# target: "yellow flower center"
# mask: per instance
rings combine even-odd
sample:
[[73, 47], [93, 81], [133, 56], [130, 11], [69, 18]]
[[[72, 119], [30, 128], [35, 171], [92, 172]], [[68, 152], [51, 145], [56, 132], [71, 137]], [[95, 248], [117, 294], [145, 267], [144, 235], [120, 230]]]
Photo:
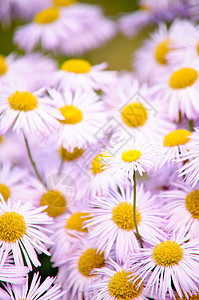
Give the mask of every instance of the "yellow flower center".
[[163, 145], [166, 147], [172, 147], [180, 145], [186, 144], [190, 139], [191, 132], [187, 130], [183, 129], [179, 129], [174, 131], [173, 131], [168, 134], [164, 137]]
[[134, 127], [132, 128], [143, 126], [147, 120], [148, 116], [148, 113], [146, 108], [141, 104], [136, 102], [128, 104], [124, 107], [121, 113], [121, 117], [125, 124], [130, 127]]
[[77, 1], [75, 0], [53, 0], [53, 4], [57, 6], [65, 7], [75, 3]]
[[10, 106], [13, 110], [26, 111], [30, 111], [36, 109], [38, 106], [38, 102], [37, 97], [33, 95], [33, 94], [26, 91], [21, 92], [17, 91], [15, 93], [11, 94], [8, 98], [9, 104], [10, 102]]
[[76, 212], [78, 213], [74, 213], [67, 221], [65, 228], [68, 229], [75, 230], [81, 232], [88, 232], [88, 230], [87, 228], [83, 228], [84, 222], [85, 221], [90, 219], [91, 218], [89, 213]]
[[43, 24], [47, 24], [51, 23], [55, 21], [59, 18], [59, 11], [57, 7], [52, 7], [50, 8], [49, 8], [45, 10], [43, 10], [39, 12], [35, 15], [34, 20], [36, 23]]
[[169, 83], [171, 87], [171, 88], [176, 89], [182, 89], [193, 85], [198, 78], [198, 73], [195, 69], [186, 67], [187, 68], [184, 68], [180, 69], [172, 74], [170, 78]]
[[5, 74], [7, 71], [7, 66], [5, 56], [1, 55], [0, 56], [0, 76]]
[[183, 248], [176, 242], [167, 240], [156, 245], [154, 248], [152, 256], [155, 261], [156, 264], [165, 266], [165, 267], [178, 264], [178, 263], [183, 257]]
[[159, 43], [155, 50], [155, 57], [156, 61], [160, 64], [164, 64], [163, 65], [167, 64], [166, 55], [171, 49], [169, 47], [171, 43], [172, 42], [168, 39], [164, 41], [160, 43]]
[[0, 143], [4, 142], [3, 141], [3, 136], [0, 136]]
[[[135, 228], [134, 219], [133, 208], [134, 208], [132, 204], [126, 202], [122, 202], [112, 209], [112, 216], [113, 220], [121, 229], [129, 231], [134, 229]], [[141, 220], [141, 213], [136, 208], [136, 220], [138, 225], [140, 224]]]
[[68, 161], [72, 161], [78, 158], [83, 154], [84, 151], [85, 150], [80, 148], [80, 149], [77, 147], [75, 147], [73, 152], [70, 152], [65, 149], [62, 146], [59, 151], [60, 155], [61, 156], [63, 160]]
[[7, 202], [7, 201], [10, 196], [10, 192], [11, 194], [9, 187], [4, 184], [0, 183], [0, 195], [1, 193], [3, 197], [6, 202]]
[[185, 199], [185, 204], [187, 209], [191, 214], [193, 218], [197, 218], [199, 221], [199, 190], [194, 190], [188, 194]]
[[22, 215], [19, 214], [15, 212], [5, 212], [4, 214], [0, 215], [0, 240], [3, 241], [11, 243], [16, 241], [17, 240], [21, 239], [26, 232], [26, 228], [25, 221]]
[[59, 109], [64, 117], [66, 119], [59, 122], [66, 124], [76, 124], [82, 121], [83, 117], [82, 111], [76, 107], [72, 105], [66, 105], [60, 108]]
[[62, 64], [61, 69], [61, 70], [74, 73], [86, 73], [90, 72], [90, 70], [92, 66], [89, 62], [83, 59], [69, 59]]
[[134, 150], [131, 149], [123, 152], [121, 157], [123, 161], [130, 163], [131, 162], [135, 161], [141, 157], [141, 152], [138, 150], [134, 149]]
[[98, 249], [91, 248], [89, 249], [87, 249], [80, 257], [78, 263], [78, 268], [80, 273], [85, 276], [93, 276], [89, 274], [95, 268], [100, 268], [105, 266], [105, 262], [104, 253], [99, 251], [96, 250]]
[[96, 156], [93, 160], [91, 164], [91, 172], [95, 175], [100, 173], [103, 172], [105, 168], [104, 168], [106, 165], [104, 161], [103, 160], [105, 156], [106, 155], [100, 154]]
[[43, 206], [48, 205], [48, 207], [45, 211], [47, 212], [49, 216], [54, 217], [56, 217], [64, 213], [66, 209], [66, 200], [64, 196], [58, 191], [51, 190], [45, 193], [44, 193], [40, 201], [40, 206]]
[[[137, 297], [141, 294], [143, 287], [141, 284], [138, 288], [138, 285], [140, 281], [132, 272], [126, 272], [126, 270], [122, 270], [124, 271], [119, 271], [112, 276], [109, 281], [108, 286], [108, 290], [110, 295], [115, 299], [120, 300], [124, 300], [137, 299]], [[134, 282], [132, 285], [132, 281]]]

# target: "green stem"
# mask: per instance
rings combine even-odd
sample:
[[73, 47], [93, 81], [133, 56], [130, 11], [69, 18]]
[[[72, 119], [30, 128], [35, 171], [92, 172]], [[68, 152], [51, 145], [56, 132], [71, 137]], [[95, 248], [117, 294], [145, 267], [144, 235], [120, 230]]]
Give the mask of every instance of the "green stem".
[[189, 129], [192, 133], [193, 131], [193, 120], [189, 120]]
[[23, 136], [24, 134], [24, 138], [28, 154], [29, 158], [34, 169], [36, 175], [40, 182], [46, 187], [46, 184], [44, 183], [42, 178], [37, 169], [36, 164], [33, 159], [32, 156], [28, 142], [27, 138], [26, 137], [24, 133]]
[[137, 222], [136, 217], [136, 174], [134, 169], [133, 175], [134, 191], [133, 209], [133, 215], [134, 221], [136, 232], [141, 248], [143, 248], [143, 246], [141, 238], [139, 233], [138, 230]]
[[64, 166], [64, 162], [65, 162], [63, 158], [61, 158], [61, 161], [59, 167], [58, 173], [60, 174], [62, 171]]

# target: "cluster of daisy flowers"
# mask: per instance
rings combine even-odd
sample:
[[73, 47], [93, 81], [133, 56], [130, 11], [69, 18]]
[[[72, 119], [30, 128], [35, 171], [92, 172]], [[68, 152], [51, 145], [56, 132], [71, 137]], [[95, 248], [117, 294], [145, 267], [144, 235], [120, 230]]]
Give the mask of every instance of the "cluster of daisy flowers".
[[[106, 62], [95, 65], [84, 59], [75, 56], [102, 44], [116, 33], [116, 24], [103, 16], [101, 8], [69, 0], [27, 1], [27, 6], [20, 0], [7, 0], [0, 3], [0, 19], [3, 25], [18, 17], [30, 21], [16, 29], [13, 40], [26, 54], [20, 55], [12, 53], [7, 56], [0, 55], [0, 299], [5, 300], [70, 300], [142, 300], [150, 299], [159, 300], [198, 299], [199, 295], [199, 107], [199, 28], [197, 22], [198, 1], [139, 1], [143, 11], [137, 11], [135, 16], [122, 16], [118, 24], [128, 28], [127, 36], [136, 23], [137, 29], [150, 22], [158, 23], [158, 27], [134, 54], [132, 64], [134, 72], [108, 71]], [[40, 254], [48, 256], [52, 264], [58, 270], [56, 277], [43, 278], [37, 268], [44, 265]], [[55, 56], [61, 52], [66, 58], [59, 66]], [[171, 21], [176, 17], [189, 16], [191, 20], [177, 19], [169, 25], [162, 21]]]

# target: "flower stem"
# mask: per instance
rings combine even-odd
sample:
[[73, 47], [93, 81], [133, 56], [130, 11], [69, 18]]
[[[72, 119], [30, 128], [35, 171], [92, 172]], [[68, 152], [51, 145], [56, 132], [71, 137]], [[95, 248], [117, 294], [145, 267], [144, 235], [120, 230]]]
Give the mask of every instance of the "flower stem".
[[30, 149], [30, 147], [27, 139], [25, 135], [26, 134], [22, 134], [24, 135], [24, 138], [28, 154], [29, 158], [34, 169], [36, 175], [40, 182], [45, 186], [47, 185], [44, 183], [42, 178], [40, 174], [39, 173], [38, 168], [37, 170], [36, 164], [33, 159], [32, 156]]
[[189, 120], [189, 129], [192, 133], [193, 131], [193, 120]]
[[134, 191], [133, 209], [134, 224], [135, 226], [136, 232], [141, 248], [143, 248], [143, 246], [141, 238], [139, 233], [138, 230], [137, 222], [136, 217], [136, 174], [134, 169], [133, 175]]

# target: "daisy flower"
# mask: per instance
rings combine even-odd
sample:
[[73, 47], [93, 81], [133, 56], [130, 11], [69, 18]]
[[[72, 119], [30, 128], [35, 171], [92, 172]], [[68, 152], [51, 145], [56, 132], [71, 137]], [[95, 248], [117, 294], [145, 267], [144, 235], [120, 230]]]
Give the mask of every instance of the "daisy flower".
[[[90, 220], [84, 221], [87, 227], [93, 226], [93, 228], [89, 234], [89, 238], [94, 241], [98, 249], [101, 249], [107, 258], [112, 248], [115, 249], [116, 257], [120, 262], [125, 260], [129, 252], [139, 251], [139, 244], [136, 235], [134, 220], [134, 192], [132, 186], [127, 185], [126, 189], [121, 186], [117, 189], [111, 189], [107, 195], [93, 198], [89, 201], [90, 205], [90, 209], [88, 211], [91, 216]], [[159, 210], [154, 207], [155, 197], [150, 194], [150, 192], [144, 192], [143, 185], [139, 185], [136, 190], [137, 197], [136, 214], [136, 219], [140, 235], [144, 242], [155, 244], [163, 234], [163, 232], [160, 227], [163, 223], [163, 216]]]
[[79, 88], [83, 90], [90, 90], [88, 89], [97, 90], [103, 90], [103, 88], [111, 85], [116, 79], [116, 71], [106, 71], [107, 63], [100, 63], [102, 64], [92, 66], [89, 62], [83, 59], [76, 59], [72, 58], [72, 59], [67, 60], [61, 65], [60, 70], [55, 71], [53, 76], [50, 82], [53, 87], [57, 87], [61, 90], [68, 89], [75, 91]]
[[71, 203], [67, 208], [67, 212], [60, 216], [56, 218], [52, 227], [53, 231], [51, 238], [55, 243], [49, 250], [52, 255], [50, 260], [54, 262], [54, 266], [58, 266], [65, 260], [67, 255], [68, 255], [74, 251], [76, 247], [77, 239], [83, 237], [87, 237], [88, 233], [88, 227], [83, 226], [86, 220], [90, 219], [90, 215], [86, 211], [88, 210], [87, 205], [80, 202], [75, 201], [75, 203]]
[[166, 105], [162, 104], [158, 98], [152, 99], [150, 95], [150, 89], [145, 85], [140, 86], [137, 80], [130, 74], [125, 74], [118, 77], [118, 79], [114, 85], [109, 87], [110, 88], [105, 89], [105, 94], [103, 98], [111, 116], [119, 122], [118, 127], [124, 127], [124, 130], [128, 132], [129, 135], [140, 132], [139, 133], [152, 138], [159, 139], [165, 134], [174, 129], [174, 125], [169, 121], [166, 109]]
[[57, 110], [61, 113], [64, 120], [61, 120], [60, 123], [59, 130], [55, 137], [57, 147], [62, 147], [68, 151], [73, 151], [76, 147], [80, 149], [87, 143], [96, 142], [95, 134], [102, 126], [106, 121], [105, 111], [103, 105], [98, 95], [92, 91], [85, 91], [78, 89], [73, 92], [69, 90], [66, 90], [62, 93], [58, 92], [55, 90], [49, 90], [49, 94], [56, 104]]
[[91, 273], [93, 269], [105, 267], [106, 261], [103, 252], [96, 249], [94, 245], [90, 243], [85, 239], [81, 239], [76, 245], [76, 251], [74, 251], [67, 256], [65, 260], [65, 263], [60, 265], [58, 273], [56, 282], [61, 284], [62, 288], [68, 292], [63, 296], [63, 300], [74, 299], [81, 300], [82, 298], [89, 299], [89, 294], [87, 291], [87, 287], [92, 284], [92, 283], [98, 276]]
[[176, 238], [175, 237], [161, 241], [152, 248], [141, 249], [140, 252], [131, 254], [129, 260], [131, 264], [129, 269], [142, 278], [141, 282], [147, 278], [146, 289], [150, 288], [152, 293], [156, 293], [158, 299], [166, 299], [167, 292], [172, 299], [174, 298], [174, 293], [173, 286], [181, 299], [183, 294], [187, 297], [192, 294], [198, 290], [198, 289], [195, 283], [199, 281], [199, 276], [197, 271], [199, 267], [199, 262], [198, 251], [199, 243], [198, 239], [189, 239], [189, 236], [184, 236], [183, 232], [179, 232]]
[[198, 238], [199, 236], [199, 192], [198, 188], [194, 189], [182, 182], [172, 184], [173, 189], [165, 192], [160, 196], [167, 201], [164, 209], [166, 214], [168, 218], [168, 223], [166, 229], [171, 232], [176, 233], [184, 226], [185, 233], [189, 232], [191, 237]]
[[29, 198], [28, 184], [26, 183], [26, 179], [29, 174], [26, 170], [22, 169], [17, 166], [12, 166], [10, 162], [5, 162], [7, 163], [0, 163], [0, 193], [3, 197], [6, 202], [7, 202], [8, 198], [10, 198], [14, 201], [16, 201], [20, 199], [26, 202]]
[[108, 156], [104, 156], [103, 159], [105, 166], [109, 172], [111, 177], [114, 173], [119, 173], [121, 177], [127, 178], [132, 181], [135, 172], [137, 171], [142, 176], [144, 172], [148, 171], [153, 168], [160, 158], [161, 153], [157, 144], [157, 143], [147, 137], [137, 134], [131, 138], [129, 142], [128, 142], [118, 150], [117, 144], [112, 147], [106, 147], [106, 151], [112, 155]]
[[45, 229], [43, 225], [52, 224], [52, 219], [46, 214], [41, 212], [46, 208], [42, 207], [36, 209], [30, 205], [30, 203], [23, 204], [19, 201], [13, 203], [8, 200], [7, 204], [1, 196], [0, 209], [0, 245], [1, 253], [3, 253], [1, 261], [0, 267], [2, 267], [7, 256], [10, 251], [13, 253], [14, 263], [18, 266], [24, 266], [24, 260], [30, 270], [32, 270], [32, 264], [37, 267], [41, 265], [37, 257], [36, 251], [45, 253], [46, 255], [50, 255], [46, 248], [46, 245], [50, 245], [53, 243], [48, 237], [45, 233], [49, 232], [49, 230]]
[[[156, 31], [150, 35], [150, 39], [146, 40], [143, 46], [135, 53], [134, 62], [136, 73], [141, 81], [147, 81], [151, 83], [154, 83], [158, 77], [162, 75], [168, 67], [167, 53], [172, 52], [173, 44], [173, 40], [175, 36], [176, 26], [173, 24], [168, 31], [166, 24], [161, 23]], [[151, 74], [151, 70], [153, 70], [153, 74]]]
[[65, 18], [70, 20], [73, 25], [72, 29], [76, 28], [75, 34], [72, 35], [69, 31], [64, 40], [60, 45], [60, 51], [67, 56], [79, 55], [84, 53], [84, 52], [103, 45], [107, 41], [111, 39], [116, 33], [116, 27], [114, 21], [111, 20], [103, 16], [103, 12], [101, 8], [97, 6], [92, 5], [83, 3], [79, 3], [75, 1], [61, 0], [54, 0], [53, 2], [64, 12]]
[[25, 89], [15, 90], [11, 87], [12, 88], [6, 88], [5, 91], [1, 91], [0, 96], [1, 96], [0, 111], [0, 134], [5, 134], [10, 128], [18, 134], [22, 132], [26, 135], [30, 135], [31, 132], [34, 135], [48, 135], [54, 131], [59, 128], [59, 123], [57, 119], [61, 120], [64, 118], [59, 111], [55, 108], [53, 101], [46, 96], [43, 96], [43, 90], [38, 90], [37, 92], [31, 93]]
[[156, 84], [152, 88], [154, 95], [163, 100], [163, 102], [167, 103], [168, 109], [168, 115], [171, 120], [178, 122], [181, 116], [186, 118], [189, 120], [194, 120], [198, 118], [199, 109], [198, 102], [199, 76], [198, 77], [199, 63], [199, 59], [195, 60], [190, 61], [192, 62], [185, 61], [180, 65], [174, 67], [170, 70], [166, 71], [164, 75], [163, 74], [158, 78]]
[[[9, 283], [7, 282], [14, 284], [21, 285], [25, 284], [25, 278], [27, 275], [29, 271], [28, 267], [22, 266], [17, 266], [13, 264], [13, 260], [11, 255], [9, 253], [3, 265], [0, 269], [0, 280], [1, 284], [2, 282]], [[5, 253], [1, 252], [1, 260], [2, 258], [4, 254]]]
[[160, 162], [161, 166], [165, 164], [166, 163], [170, 163], [170, 164], [175, 161], [176, 163], [181, 156], [182, 155], [187, 152], [189, 148], [189, 144], [192, 138], [192, 132], [188, 130], [181, 128], [182, 129], [177, 129], [165, 135], [161, 145], [163, 156], [161, 161]]
[[100, 150], [97, 146], [94, 150], [91, 145], [89, 145], [84, 157], [83, 155], [78, 162], [77, 168], [76, 168], [80, 178], [79, 184], [81, 187], [82, 194], [87, 198], [89, 198], [96, 195], [105, 194], [108, 192], [109, 187], [116, 187], [116, 185], [124, 181], [118, 173], [110, 175], [109, 171], [106, 168], [106, 164], [103, 160], [112, 155], [107, 152]]
[[14, 42], [22, 49], [28, 52], [33, 51], [40, 43], [43, 50], [54, 51], [58, 48], [60, 43], [62, 43], [64, 38], [66, 34], [65, 32], [66, 30], [74, 34], [74, 30], [72, 30], [72, 26], [70, 23], [71, 20], [65, 18], [62, 11], [56, 6], [52, 6], [38, 12], [34, 17], [31, 23], [26, 24], [19, 27], [16, 31], [14, 35]]
[[18, 56], [14, 53], [12, 53], [6, 57], [0, 54], [0, 87], [4, 85], [12, 85], [14, 81], [15, 87], [18, 83], [20, 88], [23, 83], [29, 91], [33, 91], [38, 89], [44, 86], [47, 81], [47, 77], [56, 69], [56, 63], [50, 58], [46, 56], [42, 56], [41, 54], [37, 53], [28, 54], [23, 56]]
[[175, 38], [173, 40], [173, 49], [167, 54], [167, 58], [169, 62], [173, 65], [181, 64], [182, 63], [187, 60], [195, 59], [199, 58], [198, 46], [199, 42], [199, 26], [196, 25], [186, 20], [177, 20], [175, 23], [179, 25], [176, 28], [175, 34]]
[[[104, 299], [108, 300], [125, 299], [146, 300], [143, 283], [139, 287], [138, 284], [140, 281], [139, 277], [134, 275], [131, 271], [127, 271], [127, 265], [125, 264], [121, 266], [119, 265], [111, 259], [106, 266], [100, 269], [96, 269], [91, 273], [96, 274], [101, 277], [95, 280], [88, 289], [89, 291], [93, 292], [93, 297], [92, 295], [91, 300], [99, 300]], [[132, 280], [134, 282], [132, 285]]]
[[27, 275], [25, 285], [21, 286], [13, 284], [14, 285], [7, 284], [5, 288], [8, 294], [12, 300], [24, 299], [29, 300], [46, 300], [50, 299], [51, 300], [62, 299], [62, 297], [65, 293], [65, 291], [62, 292], [60, 285], [57, 284], [53, 285], [55, 278], [51, 277], [47, 277], [41, 285], [40, 283], [41, 277], [39, 277], [39, 273], [34, 273], [32, 280], [29, 287], [28, 280], [29, 282], [28, 277]]
[[199, 153], [198, 149], [199, 145], [199, 128], [196, 128], [194, 133], [193, 131], [192, 136], [190, 143], [189, 144], [188, 151], [184, 153], [179, 157], [178, 156], [177, 162], [179, 162], [183, 163], [183, 165], [179, 170], [179, 176], [183, 176], [188, 184], [190, 184], [194, 188], [197, 184], [199, 180]]

